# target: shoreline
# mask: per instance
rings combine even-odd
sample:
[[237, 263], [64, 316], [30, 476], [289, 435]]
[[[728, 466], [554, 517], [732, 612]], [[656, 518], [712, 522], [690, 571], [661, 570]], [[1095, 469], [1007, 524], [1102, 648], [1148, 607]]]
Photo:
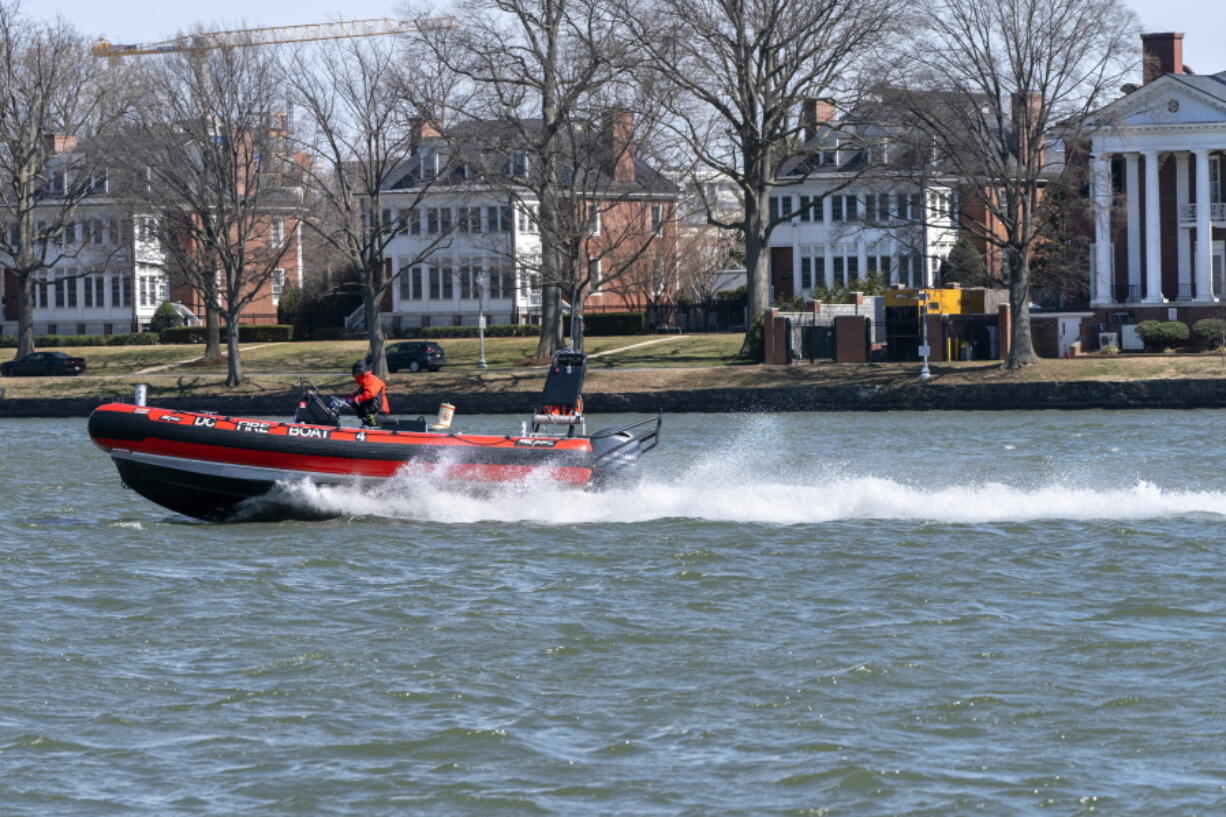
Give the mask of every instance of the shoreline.
[[[965, 411], [1226, 408], [1226, 378], [1189, 378], [1116, 381], [1103, 380], [926, 384], [913, 383], [889, 386], [836, 386], [832, 385], [743, 387], [621, 392], [596, 392], [584, 395], [587, 415], [615, 413], [673, 413], [903, 411]], [[393, 414], [403, 416], [434, 416], [441, 401], [453, 402], [461, 414], [530, 414], [539, 396], [539, 391], [493, 391], [439, 392], [392, 395]], [[299, 397], [297, 390], [250, 395], [150, 398], [149, 405], [180, 410], [209, 411], [225, 415], [289, 416]], [[0, 399], [0, 418], [55, 418], [86, 417], [98, 405], [118, 399], [130, 401], [128, 397], [14, 398]]]

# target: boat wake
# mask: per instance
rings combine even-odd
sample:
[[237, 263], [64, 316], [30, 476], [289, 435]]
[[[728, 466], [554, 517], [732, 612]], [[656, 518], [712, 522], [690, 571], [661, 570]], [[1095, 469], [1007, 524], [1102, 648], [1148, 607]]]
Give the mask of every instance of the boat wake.
[[709, 463], [667, 478], [649, 476], [635, 484], [598, 491], [563, 489], [546, 479], [483, 486], [479, 489], [438, 480], [426, 474], [407, 472], [377, 486], [324, 486], [304, 482], [284, 485], [269, 499], [290, 508], [295, 516], [366, 516], [450, 524], [494, 522], [558, 525], [638, 523], [664, 519], [792, 525], [854, 520], [910, 520], [941, 523], [974, 524], [1050, 520], [1135, 520], [1202, 514], [1226, 516], [1226, 492], [1166, 489], [1142, 480], [1121, 488], [1081, 488], [1057, 483], [1025, 488], [990, 481], [934, 487], [872, 476], [848, 476], [830, 468], [788, 475], [737, 474]]

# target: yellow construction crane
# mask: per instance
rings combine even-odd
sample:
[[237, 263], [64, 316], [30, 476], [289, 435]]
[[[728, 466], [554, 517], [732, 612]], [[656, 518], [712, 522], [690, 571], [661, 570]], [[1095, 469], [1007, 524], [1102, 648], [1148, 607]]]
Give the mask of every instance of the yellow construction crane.
[[410, 33], [420, 31], [459, 27], [450, 16], [409, 21], [380, 18], [352, 21], [257, 28], [186, 35], [160, 42], [133, 44], [115, 44], [101, 37], [92, 48], [94, 56], [118, 59], [123, 57], [186, 52], [190, 53], [219, 48], [223, 49], [263, 45], [282, 44]]

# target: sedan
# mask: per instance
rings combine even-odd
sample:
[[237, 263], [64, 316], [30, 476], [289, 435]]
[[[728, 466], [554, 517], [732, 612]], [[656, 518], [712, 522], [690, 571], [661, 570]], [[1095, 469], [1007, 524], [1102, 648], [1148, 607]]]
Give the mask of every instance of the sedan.
[[424, 368], [433, 371], [437, 371], [446, 364], [445, 353], [439, 344], [432, 342], [406, 342], [394, 344], [386, 350], [387, 363], [389, 372], [394, 373], [402, 369], [406, 369], [411, 372], [418, 372]]
[[86, 369], [86, 362], [84, 358], [70, 356], [61, 352], [35, 352], [18, 359], [0, 364], [0, 373], [4, 376], [16, 376], [27, 375], [38, 376], [61, 375], [78, 375]]

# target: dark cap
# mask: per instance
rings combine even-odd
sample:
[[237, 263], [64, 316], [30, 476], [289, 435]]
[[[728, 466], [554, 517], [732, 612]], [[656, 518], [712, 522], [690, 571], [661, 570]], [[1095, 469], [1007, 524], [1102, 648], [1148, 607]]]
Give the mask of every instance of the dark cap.
[[353, 364], [352, 373], [355, 377], [368, 371], [370, 371], [365, 361], [359, 360]]

